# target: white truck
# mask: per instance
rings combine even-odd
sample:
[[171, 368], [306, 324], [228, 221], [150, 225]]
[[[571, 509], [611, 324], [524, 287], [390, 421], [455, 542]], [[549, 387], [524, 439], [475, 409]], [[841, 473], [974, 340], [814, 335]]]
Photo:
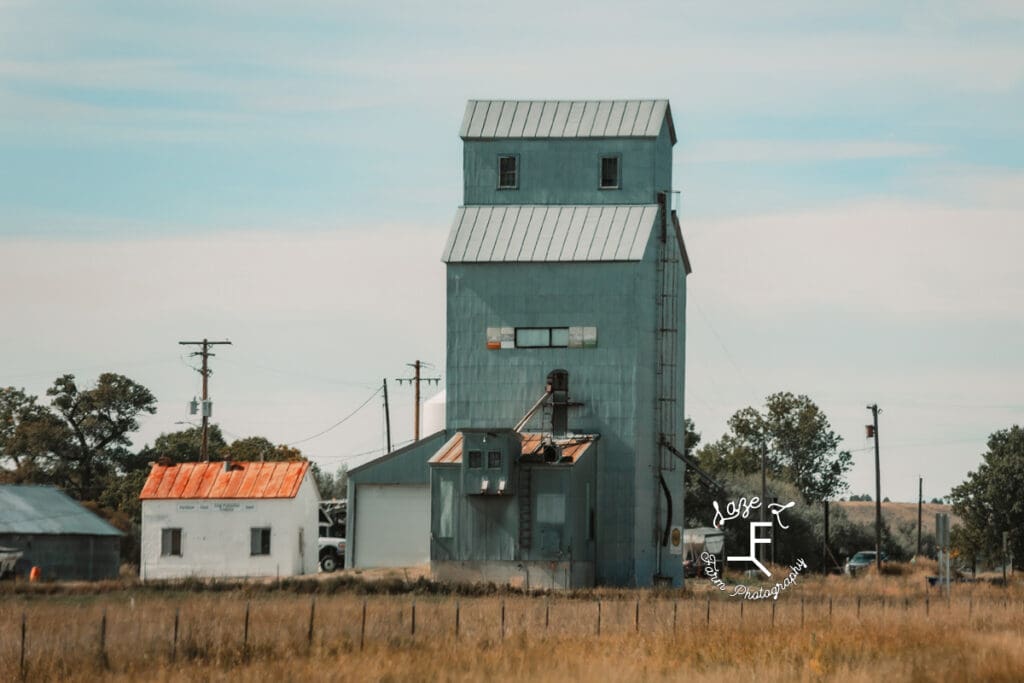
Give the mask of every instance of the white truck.
[[319, 562], [321, 570], [325, 572], [332, 572], [344, 565], [346, 542], [346, 534], [347, 500], [340, 500], [324, 500], [320, 502], [319, 517], [319, 537], [318, 542]]

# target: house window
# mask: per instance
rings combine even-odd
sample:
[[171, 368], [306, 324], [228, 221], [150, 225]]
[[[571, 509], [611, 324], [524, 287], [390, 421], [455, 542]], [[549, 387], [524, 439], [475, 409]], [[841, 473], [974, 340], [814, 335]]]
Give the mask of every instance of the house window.
[[267, 527], [251, 528], [251, 555], [270, 555], [271, 549], [271, 528]]
[[181, 528], [165, 528], [161, 530], [161, 556], [182, 556], [181, 545]]
[[515, 344], [517, 348], [546, 348], [550, 347], [563, 348], [569, 346], [569, 328], [515, 328]]
[[518, 159], [517, 155], [502, 155], [498, 157], [498, 189], [517, 189], [518, 185]]
[[602, 156], [600, 162], [600, 189], [620, 189], [620, 184], [619, 165], [620, 159], [616, 154], [615, 156]]
[[482, 455], [481, 451], [469, 451], [468, 456], [468, 464], [469, 468], [473, 468], [478, 469], [482, 467]]
[[500, 469], [502, 466], [502, 457], [500, 451], [489, 451], [487, 459], [487, 467], [491, 469]]

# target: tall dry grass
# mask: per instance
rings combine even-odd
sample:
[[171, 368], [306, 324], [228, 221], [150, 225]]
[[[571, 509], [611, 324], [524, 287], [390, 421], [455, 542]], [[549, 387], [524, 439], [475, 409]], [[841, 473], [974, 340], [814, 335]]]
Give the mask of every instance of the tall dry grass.
[[[467, 597], [436, 595], [299, 595], [287, 592], [236, 590], [229, 592], [156, 592], [141, 590], [89, 595], [6, 595], [0, 598], [0, 681], [20, 680], [21, 618], [26, 616], [26, 679], [31, 680], [301, 680], [474, 681], [483, 679], [636, 681], [640, 680], [877, 681], [961, 680], [1024, 681], [1024, 591], [1018, 586], [954, 585], [950, 599], [935, 589], [925, 589], [928, 567], [917, 567], [897, 576], [803, 577], [777, 601], [740, 601], [696, 581], [688, 592], [599, 590], [571, 595]], [[177, 612], [178, 639], [172, 635]], [[100, 634], [106, 616], [102, 650]]]

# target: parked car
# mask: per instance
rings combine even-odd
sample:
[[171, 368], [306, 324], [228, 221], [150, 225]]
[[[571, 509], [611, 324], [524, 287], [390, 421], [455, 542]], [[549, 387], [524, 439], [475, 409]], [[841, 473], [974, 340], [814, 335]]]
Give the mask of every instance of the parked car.
[[321, 537], [318, 539], [319, 545], [319, 562], [321, 570], [325, 572], [333, 572], [340, 566], [344, 565], [346, 542], [345, 538], [331, 537]]
[[[876, 564], [876, 551], [859, 551], [849, 558], [844, 567], [844, 573], [853, 577], [857, 572]], [[882, 562], [888, 562], [887, 554], [882, 551], [881, 558]]]

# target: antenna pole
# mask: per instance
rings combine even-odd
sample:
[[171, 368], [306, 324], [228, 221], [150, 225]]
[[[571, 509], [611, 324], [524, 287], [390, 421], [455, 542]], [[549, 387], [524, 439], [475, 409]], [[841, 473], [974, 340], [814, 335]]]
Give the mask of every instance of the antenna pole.
[[210, 341], [205, 338], [201, 341], [179, 341], [179, 345], [196, 345], [201, 347], [201, 351], [197, 351], [190, 355], [198, 355], [202, 357], [202, 367], [199, 372], [202, 376], [202, 425], [201, 460], [209, 463], [208, 442], [208, 434], [210, 410], [208, 400], [208, 380], [211, 373], [208, 362], [208, 358], [216, 355], [210, 352], [209, 347], [216, 345], [231, 345], [231, 341]]

